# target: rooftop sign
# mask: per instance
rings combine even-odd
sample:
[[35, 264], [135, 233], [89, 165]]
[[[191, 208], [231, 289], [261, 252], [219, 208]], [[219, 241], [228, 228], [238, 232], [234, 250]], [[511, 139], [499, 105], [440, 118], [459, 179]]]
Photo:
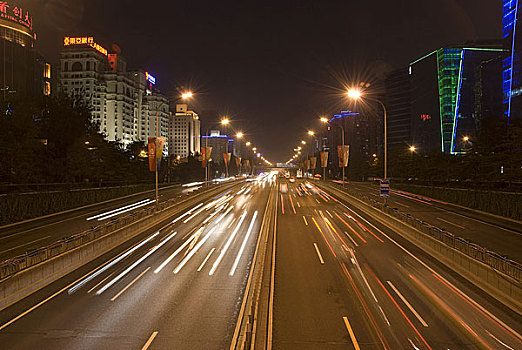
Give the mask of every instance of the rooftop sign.
[[108, 54], [107, 50], [100, 45], [94, 42], [94, 38], [92, 37], [64, 37], [64, 46], [81, 45], [87, 45], [92, 47], [101, 53], [107, 56]]
[[156, 81], [156, 78], [147, 72], [145, 72], [146, 80], [149, 82], [153, 85], [155, 85]]
[[0, 1], [0, 18], [21, 25], [27, 29], [28, 29], [27, 34], [32, 35], [31, 33], [33, 29], [33, 22], [32, 17], [27, 9], [25, 9], [19, 6], [16, 6], [8, 1]]

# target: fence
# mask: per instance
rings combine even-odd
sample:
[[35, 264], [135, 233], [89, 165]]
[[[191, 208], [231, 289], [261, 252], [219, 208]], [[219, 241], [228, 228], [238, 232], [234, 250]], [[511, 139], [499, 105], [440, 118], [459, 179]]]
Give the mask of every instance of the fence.
[[[358, 193], [357, 198], [363, 200], [374, 207], [388, 214], [413, 227], [435, 239], [475, 260], [479, 261], [500, 272], [522, 283], [522, 264], [502, 256], [479, 245], [457, 236], [443, 229], [439, 228], [421, 220], [415, 218], [409, 214], [403, 213], [397, 209], [384, 205], [383, 203]], [[341, 186], [334, 184], [336, 188], [341, 189]]]
[[[189, 195], [178, 194], [180, 195], [160, 203], [154, 207], [146, 207], [122, 217], [108, 221], [102, 225], [93, 228], [71, 236], [63, 238], [56, 242], [44, 247], [23, 254], [0, 263], [0, 279], [10, 276], [22, 270], [30, 267], [61, 254], [67, 251], [83, 245], [118, 229], [126, 226], [143, 218], [160, 212], [176, 204], [179, 198]], [[194, 190], [190, 195], [196, 194]], [[196, 191], [202, 191], [202, 188]]]

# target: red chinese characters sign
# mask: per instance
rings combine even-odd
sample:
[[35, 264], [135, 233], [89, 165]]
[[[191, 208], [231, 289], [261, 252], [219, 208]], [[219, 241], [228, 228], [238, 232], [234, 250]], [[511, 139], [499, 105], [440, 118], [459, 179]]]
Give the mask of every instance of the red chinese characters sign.
[[14, 4], [7, 1], [0, 1], [0, 18], [3, 19], [14, 22], [21, 25], [25, 27], [31, 31], [33, 30], [33, 21], [31, 16], [28, 10]]
[[64, 46], [79, 45], [88, 45], [92, 47], [101, 53], [107, 56], [108, 55], [108, 51], [100, 45], [95, 42], [93, 37], [64, 37]]

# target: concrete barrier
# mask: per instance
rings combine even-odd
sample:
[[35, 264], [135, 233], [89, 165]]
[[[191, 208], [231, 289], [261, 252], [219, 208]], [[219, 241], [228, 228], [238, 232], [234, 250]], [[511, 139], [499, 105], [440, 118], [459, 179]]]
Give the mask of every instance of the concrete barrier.
[[392, 229], [406, 239], [484, 291], [517, 313], [522, 314], [522, 283], [519, 281], [467, 255], [443, 242], [432, 237], [418, 229], [381, 210], [362, 200], [330, 186], [323, 186], [336, 194], [336, 196], [361, 211], [375, 219], [382, 224]]
[[144, 232], [169, 219], [173, 216], [185, 210], [203, 197], [208, 197], [234, 186], [235, 184], [212, 189], [199, 193], [160, 211], [155, 212], [138, 220], [126, 225], [75, 248], [69, 250], [35, 265], [22, 270], [1, 280], [0, 281], [0, 310], [2, 310], [82, 266]]

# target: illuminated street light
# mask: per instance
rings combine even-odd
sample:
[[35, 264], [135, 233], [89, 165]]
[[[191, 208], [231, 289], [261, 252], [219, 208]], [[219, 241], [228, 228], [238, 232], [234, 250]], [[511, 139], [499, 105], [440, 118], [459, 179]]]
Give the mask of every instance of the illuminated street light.
[[184, 93], [181, 96], [182, 99], [188, 99], [192, 97], [193, 97], [193, 93], [189, 91]]
[[238, 138], [242, 138], [244, 136], [243, 132], [239, 131], [238, 133], [237, 131], [236, 137]]
[[463, 139], [464, 142], [468, 142], [470, 140], [469, 136], [464, 136]]
[[412, 145], [409, 149], [411, 152], [415, 152], [416, 148], [413, 146]]
[[300, 142], [304, 145], [306, 145], [306, 141], [303, 140]]
[[328, 118], [324, 117], [320, 117], [320, 121], [323, 123], [328, 123], [329, 122]]
[[311, 130], [309, 130], [308, 133], [308, 135], [313, 136], [315, 135], [315, 132]]
[[[384, 129], [384, 180], [387, 180], [387, 110], [385, 105], [381, 100], [365, 97], [369, 100], [379, 103], [383, 109]], [[357, 89], [351, 89], [347, 92], [347, 96], [353, 100], [357, 100], [362, 99], [363, 95], [361, 91]], [[386, 197], [385, 202], [386, 204]]]
[[221, 118], [221, 125], [228, 125], [230, 122], [231, 121], [227, 118], [225, 116], [222, 120]]
[[252, 151], [253, 149], [254, 153], [257, 149], [257, 147], [253, 147]]
[[297, 150], [299, 151], [303, 148], [300, 146], [296, 148], [298, 149]]
[[246, 146], [249, 147], [247, 146], [251, 146], [251, 142], [247, 141], [249, 142], [246, 142]]
[[361, 98], [362, 94], [360, 90], [356, 89], [350, 89], [347, 93], [348, 97], [349, 97], [354, 100], [357, 100]]

